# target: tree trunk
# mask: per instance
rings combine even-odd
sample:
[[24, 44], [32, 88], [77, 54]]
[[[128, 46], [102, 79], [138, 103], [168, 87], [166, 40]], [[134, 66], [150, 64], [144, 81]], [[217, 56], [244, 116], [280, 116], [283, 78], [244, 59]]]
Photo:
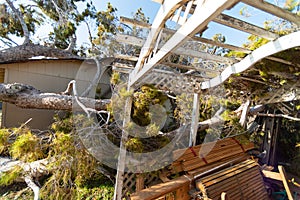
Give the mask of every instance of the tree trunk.
[[[31, 86], [23, 84], [17, 83], [12, 84], [0, 84], [0, 100], [4, 102], [10, 103], [22, 108], [44, 109], [53, 110], [67, 110], [69, 111], [80, 108], [76, 104], [73, 96], [61, 94], [51, 93], [42, 93], [38, 90]], [[107, 105], [111, 101], [108, 99], [93, 99], [84, 97], [80, 98], [79, 96], [79, 101], [87, 107], [92, 108], [96, 110], [105, 110]]]
[[61, 58], [70, 59], [72, 58], [83, 59], [67, 51], [50, 47], [28, 43], [26, 44], [6, 49], [0, 51], [0, 63], [9, 63], [17, 61], [27, 61], [31, 58], [37, 56], [41, 56], [55, 58]]

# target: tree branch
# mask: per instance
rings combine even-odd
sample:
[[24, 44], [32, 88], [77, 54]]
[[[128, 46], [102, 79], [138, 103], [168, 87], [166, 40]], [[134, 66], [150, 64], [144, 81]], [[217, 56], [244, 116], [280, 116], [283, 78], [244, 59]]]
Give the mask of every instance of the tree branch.
[[[4, 102], [10, 103], [22, 108], [46, 109], [51, 110], [66, 110], [70, 111], [73, 109], [79, 109], [79, 107], [73, 105], [74, 97], [72, 96], [60, 94], [52, 93], [42, 93], [38, 90], [31, 86], [23, 84], [17, 83], [12, 84], [0, 84], [0, 100]], [[86, 107], [95, 109], [96, 110], [106, 110], [106, 105], [110, 103], [110, 100], [104, 99], [106, 100], [99, 100], [88, 98], [83, 97], [79, 97], [80, 102]]]
[[273, 118], [277, 117], [289, 119], [289, 120], [300, 121], [300, 118], [297, 118], [282, 114], [270, 114], [260, 113], [255, 114], [258, 116], [272, 117]]
[[23, 17], [22, 16], [22, 15], [18, 9], [16, 9], [12, 2], [10, 0], [6, 0], [6, 2], [7, 2], [9, 6], [16, 15], [18, 18], [22, 27], [25, 39], [24, 40], [23, 44], [26, 44], [30, 42], [30, 38], [29, 38], [30, 36], [28, 28], [25, 22]]
[[103, 74], [108, 66], [110, 66], [115, 59], [116, 58], [110, 57], [106, 58], [103, 58], [99, 60], [97, 59], [99, 58], [94, 58], [95, 63], [96, 61], [97, 71], [91, 83], [88, 87], [81, 95], [83, 97], [87, 96], [90, 92], [92, 88], [98, 84]]

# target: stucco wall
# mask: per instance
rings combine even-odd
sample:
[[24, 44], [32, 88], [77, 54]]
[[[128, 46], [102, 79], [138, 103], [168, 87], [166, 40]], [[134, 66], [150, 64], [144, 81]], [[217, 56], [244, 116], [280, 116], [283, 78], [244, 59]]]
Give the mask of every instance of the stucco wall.
[[[61, 92], [65, 90], [67, 85], [71, 80], [76, 79], [79, 93], [86, 88], [96, 73], [96, 66], [79, 60], [40, 60], [38, 61], [33, 61], [1, 65], [1, 68], [5, 68], [5, 83], [12, 83], [17, 82], [31, 85], [43, 92]], [[54, 111], [31, 109], [22, 109], [10, 104], [3, 103], [2, 118], [2, 127], [14, 127], [18, 126], [31, 118], [33, 119], [28, 125], [32, 128], [45, 130], [52, 122]], [[102, 82], [109, 80], [107, 76]], [[89, 96], [93, 97], [94, 93]]]

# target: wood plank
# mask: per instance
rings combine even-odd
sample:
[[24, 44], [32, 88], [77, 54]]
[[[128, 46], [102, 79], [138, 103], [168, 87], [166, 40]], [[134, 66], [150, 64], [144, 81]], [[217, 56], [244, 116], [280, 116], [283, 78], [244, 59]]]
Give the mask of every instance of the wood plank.
[[279, 7], [265, 1], [259, 0], [240, 0], [244, 3], [261, 10], [267, 12], [280, 18], [285, 19], [294, 23], [300, 26], [300, 16], [297, 15]]
[[271, 40], [273, 40], [279, 37], [280, 36], [276, 34], [266, 30], [262, 28], [244, 21], [240, 20], [230, 16], [223, 14], [218, 15], [213, 21], [226, 26], [230, 27], [255, 35]]
[[289, 187], [287, 178], [285, 170], [283, 166], [279, 165], [278, 168], [280, 174], [282, 179], [283, 184], [287, 194], [289, 200], [293, 200], [293, 197], [291, 191]]
[[[180, 27], [177, 31], [164, 45], [161, 50], [156, 53], [153, 57], [149, 59], [145, 66], [143, 62], [145, 58], [149, 55], [149, 48], [151, 49], [153, 37], [151, 32], [144, 46], [144, 47], [148, 49], [143, 49], [140, 55], [139, 60], [133, 73], [131, 73], [129, 80], [129, 86], [131, 86], [141, 79], [145, 74], [149, 71], [158, 63], [162, 60], [171, 52], [177, 47], [181, 44], [185, 42], [188, 38], [187, 36], [192, 36], [194, 35], [205, 27], [206, 27], [209, 22], [210, 21], [221, 13], [225, 9], [231, 6], [237, 2], [237, 0], [221, 0], [217, 1], [206, 1], [201, 5], [196, 7], [195, 13], [189, 18], [185, 24]], [[159, 14], [155, 17], [161, 17]], [[175, 0], [170, 0], [170, 3]]]
[[270, 171], [264, 170], [262, 170], [263, 175], [267, 178], [274, 179], [274, 180], [283, 181], [282, 177], [281, 177], [280, 173]]
[[214, 87], [222, 83], [228, 79], [232, 74], [240, 73], [246, 70], [262, 59], [278, 52], [286, 50], [295, 47], [300, 46], [300, 40], [296, 40], [293, 38], [300, 38], [300, 31], [298, 31], [281, 37], [275, 40], [276, 41], [271, 41], [255, 50], [254, 51], [239, 62], [225, 68], [220, 75], [208, 81], [202, 83], [201, 85], [201, 89], [206, 89]]
[[127, 61], [132, 61], [136, 62], [138, 59], [138, 57], [134, 56], [125, 55], [119, 54], [115, 54], [114, 57], [118, 59], [129, 60]]
[[[201, 58], [205, 60], [209, 60], [224, 63], [234, 63], [238, 61], [232, 58], [224, 57], [211, 54], [205, 52], [197, 51], [191, 49], [180, 47], [176, 49], [173, 50], [175, 51], [171, 52], [178, 55], [183, 55], [197, 58]], [[144, 40], [140, 38], [132, 36], [121, 34], [117, 34], [116, 39], [119, 42], [123, 42], [131, 45], [142, 46], [143, 46], [144, 42]], [[160, 45], [156, 48], [161, 49], [162, 49], [164, 45]]]
[[186, 176], [182, 176], [167, 182], [155, 185], [136, 193], [132, 194], [130, 197], [131, 200], [152, 200], [159, 197], [169, 193], [175, 191], [180, 188], [190, 184], [192, 177]]
[[[205, 38], [197, 36], [192, 36], [191, 39], [195, 41], [201, 42], [207, 44], [220, 47], [227, 49], [245, 53], [248, 54], [252, 52], [251, 50], [241, 47], [235, 46], [233, 45], [220, 42]], [[122, 22], [131, 25], [137, 26], [143, 28], [150, 28], [151, 26], [152, 25], [141, 21], [140, 21], [124, 17], [121, 17], [120, 20]], [[170, 34], [172, 35], [177, 31], [167, 28], [163, 28], [163, 32], [166, 34]], [[143, 45], [146, 40], [139, 38], [141, 40], [137, 40], [137, 43], [129, 43], [134, 45], [142, 43]], [[133, 41], [135, 40], [128, 40], [128, 42]], [[121, 41], [124, 42], [126, 42], [126, 40]], [[130, 36], [133, 37], [135, 36]]]
[[137, 27], [150, 29], [151, 28], [151, 24], [148, 24], [148, 23], [137, 20], [132, 19], [125, 17], [120, 17], [120, 22], [125, 24], [135, 26]]
[[175, 10], [182, 6], [182, 5], [188, 1], [189, 0], [164, 0], [164, 3], [160, 8], [154, 20], [149, 33], [146, 41], [140, 53], [140, 56], [138, 61], [135, 67], [139, 70], [142, 65], [144, 64], [145, 60], [151, 53], [153, 49], [158, 35], [161, 30], [164, 26], [167, 19], [173, 15]]

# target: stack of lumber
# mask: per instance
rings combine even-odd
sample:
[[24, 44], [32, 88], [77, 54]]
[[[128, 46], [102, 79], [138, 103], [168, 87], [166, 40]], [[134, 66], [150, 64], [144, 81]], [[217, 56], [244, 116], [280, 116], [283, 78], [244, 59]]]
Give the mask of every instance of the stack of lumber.
[[226, 197], [233, 200], [240, 199], [245, 200], [251, 199], [255, 200], [262, 199], [268, 199], [268, 195], [266, 190], [264, 186], [263, 179], [258, 165], [255, 161], [251, 160], [247, 160], [240, 163], [212, 174], [204, 177], [196, 181], [196, 188], [200, 190], [204, 198], [205, 199], [209, 199], [216, 200], [221, 199], [221, 194], [226, 192]]
[[191, 175], [196, 175], [223, 164], [234, 160], [241, 159], [239, 161], [246, 160], [248, 156], [244, 153], [254, 148], [254, 144], [250, 142], [239, 142], [238, 139], [231, 137], [233, 138], [228, 138], [220, 140], [214, 142], [206, 143], [185, 149], [178, 150], [173, 152], [173, 159], [177, 161], [172, 163], [171, 169], [173, 173], [178, 173], [184, 171]]

